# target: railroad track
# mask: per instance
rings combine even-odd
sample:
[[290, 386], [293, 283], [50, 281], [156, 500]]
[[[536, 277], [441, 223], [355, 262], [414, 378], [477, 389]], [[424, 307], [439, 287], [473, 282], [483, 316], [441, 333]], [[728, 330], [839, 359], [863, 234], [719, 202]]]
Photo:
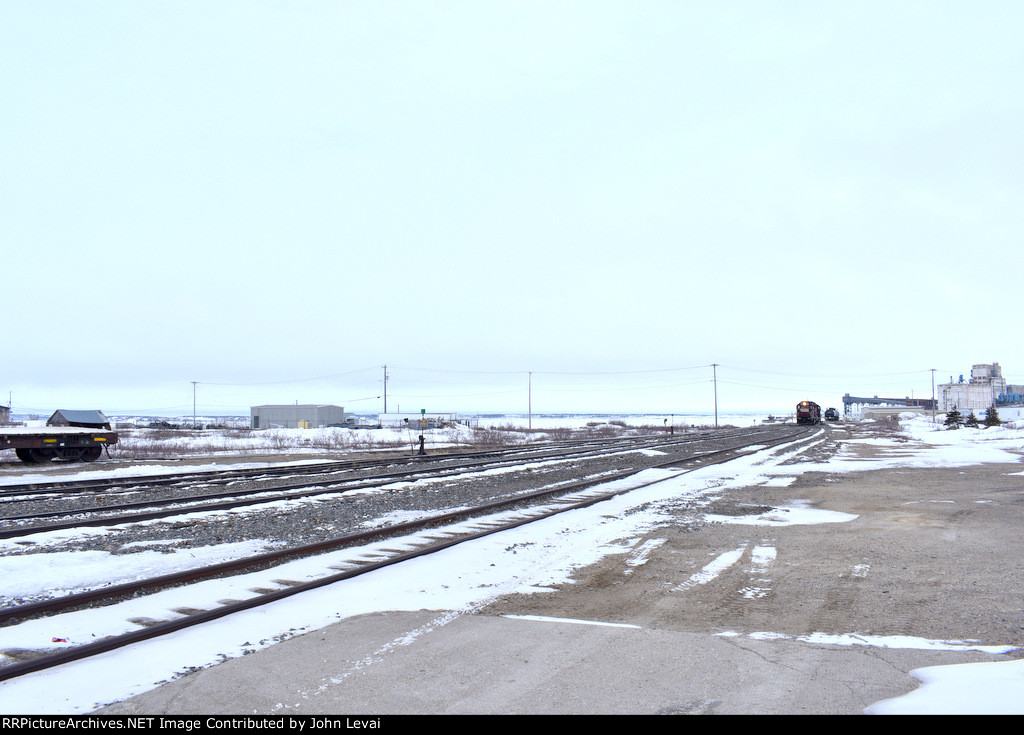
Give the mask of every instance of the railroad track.
[[[208, 512], [371, 489], [397, 482], [426, 478], [456, 477], [466, 472], [491, 470], [520, 464], [525, 461], [558, 461], [579, 460], [604, 454], [652, 449], [664, 450], [706, 441], [710, 435], [701, 433], [667, 440], [663, 437], [562, 444], [507, 450], [443, 456], [430, 463], [422, 461], [399, 462], [396, 469], [393, 460], [351, 463], [341, 469], [334, 463], [285, 468], [231, 470], [121, 480], [52, 483], [9, 486], [0, 504], [0, 539], [16, 538], [31, 533], [41, 533], [84, 527], [103, 527], [168, 518], [194, 512]], [[207, 487], [282, 475], [306, 478], [267, 486], [241, 487], [220, 491], [208, 491], [93, 506], [76, 505], [75, 501], [81, 497], [95, 496], [97, 492], [137, 495], [158, 487], [173, 485], [187, 493], [196, 484]], [[35, 510], [25, 513], [17, 512], [18, 505], [38, 502], [40, 497], [60, 506], [59, 510]], [[716, 442], [747, 433], [731, 431], [712, 435]], [[65, 522], [35, 523], [54, 518], [71, 518]], [[389, 469], [367, 475], [364, 471], [385, 466]], [[351, 475], [356, 471], [363, 472], [357, 478]]]
[[[0, 681], [75, 661], [224, 617], [461, 544], [579, 508], [586, 507], [666, 479], [664, 475], [653, 481], [628, 482], [639, 470], [632, 468], [556, 487], [547, 487], [473, 507], [441, 512], [419, 520], [346, 535], [313, 544], [299, 546], [227, 562], [93, 590], [44, 601], [0, 609], [0, 626], [12, 626], [31, 619], [103, 605], [110, 605], [139, 595], [226, 575], [237, 575], [274, 567], [290, 560], [342, 550], [362, 543], [414, 536], [413, 548], [393, 551], [382, 558], [347, 563], [344, 569], [328, 566], [320, 576], [302, 582], [279, 580], [277, 589], [263, 590], [246, 599], [208, 605], [208, 609], [192, 611], [170, 620], [150, 621], [134, 629], [92, 643], [56, 651], [4, 651], [10, 658], [23, 659], [0, 667]], [[792, 428], [783, 432], [750, 431], [727, 446], [647, 465], [674, 470], [672, 477], [709, 465], [728, 461], [751, 451], [751, 447], [768, 448], [804, 439], [817, 430]], [[125, 625], [139, 626], [138, 622], [126, 621]], [[618, 481], [616, 488], [604, 487]]]
[[[452, 451], [421, 456], [391, 456], [379, 459], [341, 460], [275, 466], [151, 474], [139, 477], [55, 481], [0, 485], [0, 502], [5, 497], [31, 497], [76, 492], [87, 493], [113, 490], [128, 491], [158, 486], [206, 483], [213, 484], [278, 477], [337, 474], [396, 465], [414, 466], [435, 465], [439, 463], [535, 456], [555, 456], [599, 450], [610, 450], [685, 443], [744, 434], [747, 430], [735, 429], [681, 433], [668, 439], [663, 435], [540, 443], [468, 452]], [[25, 466], [20, 462], [13, 464], [22, 470]]]

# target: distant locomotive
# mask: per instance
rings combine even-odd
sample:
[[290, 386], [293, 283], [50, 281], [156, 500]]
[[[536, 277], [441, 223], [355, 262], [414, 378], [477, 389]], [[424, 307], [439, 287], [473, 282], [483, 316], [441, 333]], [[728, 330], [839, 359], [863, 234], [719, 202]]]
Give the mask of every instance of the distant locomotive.
[[821, 421], [821, 409], [819, 405], [811, 401], [801, 401], [796, 408], [796, 419], [798, 424], [819, 424]]

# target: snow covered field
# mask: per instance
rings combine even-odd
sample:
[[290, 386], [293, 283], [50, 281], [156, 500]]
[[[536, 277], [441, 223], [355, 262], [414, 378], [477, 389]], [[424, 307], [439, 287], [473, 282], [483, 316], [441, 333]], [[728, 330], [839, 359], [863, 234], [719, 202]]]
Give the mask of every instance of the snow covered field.
[[[701, 498], [704, 494], [759, 483], [777, 483], [801, 468], [781, 461], [798, 457], [807, 442], [796, 442], [780, 457], [760, 451], [720, 466], [688, 473], [648, 470], [629, 483], [658, 482], [594, 507], [572, 512], [344, 582], [344, 590], [327, 588], [248, 613], [90, 660], [0, 683], [0, 714], [87, 713], [101, 705], [147, 690], [194, 667], [203, 667], [352, 616], [380, 611], [429, 609], [444, 611], [438, 622], [472, 611], [505, 594], [529, 592], [570, 580], [573, 572], [607, 554], [638, 554], [637, 538], [670, 518], [660, 508], [681, 497]], [[31, 594], [54, 589], [71, 590], [112, 575], [127, 578], [259, 551], [259, 542], [246, 549], [213, 547], [176, 553], [146, 550], [133, 554], [23, 553], [19, 545], [0, 541], [0, 574], [5, 594]], [[904, 417], [905, 442], [882, 438], [870, 440], [901, 451], [879, 460], [858, 459], [842, 450], [826, 465], [814, 464], [815, 471], [846, 472], [893, 467], [954, 467], [989, 462], [1017, 462], [1020, 457], [1007, 451], [1024, 447], [1024, 420], [1017, 409], [1001, 412], [1009, 423], [999, 428], [946, 431], [926, 417]], [[928, 668], [913, 672], [923, 685], [911, 694], [871, 706], [869, 713], [1024, 713], [1024, 661]], [[158, 593], [83, 615], [62, 615], [0, 630], [0, 650], [32, 646], [60, 639], [79, 644], [104, 634], [111, 618], [164, 617], [169, 609], [189, 606], [189, 588]], [[802, 639], [818, 644], [934, 649], [979, 650], [972, 642], [866, 637], [854, 633], [829, 637], [810, 630]], [[756, 516], [728, 520], [752, 524], [844, 523], [853, 517], [793, 505]], [[218, 586], [217, 598], [235, 598], [265, 581], [255, 574], [203, 583]], [[323, 566], [323, 560], [303, 560], [271, 572], [267, 578], [303, 578], [303, 565]], [[731, 559], [726, 554], [689, 582], [698, 585], [727, 568]], [[754, 416], [730, 421], [720, 416], [720, 423], [753, 424]], [[61, 541], [36, 537], [39, 546]], [[445, 585], [430, 584], [443, 574]], [[88, 469], [81, 474], [90, 475], [103, 470]], [[338, 552], [338, 561], [352, 552]], [[625, 512], [645, 506], [644, 512]]]

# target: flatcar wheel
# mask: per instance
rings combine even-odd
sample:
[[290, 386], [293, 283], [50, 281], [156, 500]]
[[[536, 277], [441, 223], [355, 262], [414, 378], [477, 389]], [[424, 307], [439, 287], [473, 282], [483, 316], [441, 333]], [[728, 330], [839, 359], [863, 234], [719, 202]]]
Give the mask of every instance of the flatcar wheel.
[[42, 464], [50, 462], [54, 458], [54, 453], [52, 449], [38, 448], [33, 448], [28, 450], [32, 462], [38, 464]]
[[89, 446], [81, 450], [80, 460], [86, 462], [92, 462], [100, 458], [103, 449], [99, 446]]
[[35, 463], [35, 460], [31, 456], [30, 450], [26, 448], [17, 448], [15, 452], [18, 459], [25, 463]]

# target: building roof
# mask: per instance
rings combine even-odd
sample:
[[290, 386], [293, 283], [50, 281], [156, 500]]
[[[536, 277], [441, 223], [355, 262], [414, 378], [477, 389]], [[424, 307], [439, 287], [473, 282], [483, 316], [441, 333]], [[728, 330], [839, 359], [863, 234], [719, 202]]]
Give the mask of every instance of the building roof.
[[55, 425], [55, 423], [66, 423], [73, 426], [102, 427], [110, 429], [110, 421], [100, 410], [57, 410], [50, 418], [47, 422], [48, 425]]

